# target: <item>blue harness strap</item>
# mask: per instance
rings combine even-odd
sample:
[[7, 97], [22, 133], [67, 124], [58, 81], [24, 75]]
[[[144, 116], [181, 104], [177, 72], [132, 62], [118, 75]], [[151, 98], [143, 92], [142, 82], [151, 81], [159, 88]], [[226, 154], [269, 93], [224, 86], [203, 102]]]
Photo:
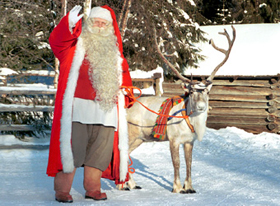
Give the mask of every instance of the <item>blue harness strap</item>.
[[[174, 116], [183, 111], [187, 111], [187, 109], [182, 109], [178, 111], [177, 111], [170, 116]], [[168, 121], [172, 119], [174, 117], [170, 117], [166, 120]]]
[[[186, 109], [182, 109], [178, 111], [177, 111], [173, 114], [170, 116], [174, 116], [183, 111], [186, 111], [187, 114], [187, 109], [185, 108]], [[174, 117], [170, 117], [166, 120], [168, 121], [172, 119]], [[189, 100], [188, 98], [185, 104], [187, 104]]]

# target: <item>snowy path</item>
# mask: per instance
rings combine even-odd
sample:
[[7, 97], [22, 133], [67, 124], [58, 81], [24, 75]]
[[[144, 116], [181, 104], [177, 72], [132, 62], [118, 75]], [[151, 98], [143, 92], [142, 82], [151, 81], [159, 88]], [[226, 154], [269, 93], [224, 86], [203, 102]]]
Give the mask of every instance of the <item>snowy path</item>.
[[[134, 177], [137, 182], [144, 189], [129, 191], [117, 191], [113, 182], [108, 180], [102, 179], [102, 190], [107, 193], [108, 200], [103, 202], [96, 202], [84, 199], [84, 190], [82, 184], [83, 169], [78, 169], [74, 181], [72, 191], [74, 201], [73, 205], [177, 205], [193, 205], [198, 206], [207, 205], [212, 206], [223, 205], [280, 205], [280, 135], [264, 133], [259, 135], [254, 135], [235, 128], [229, 128], [218, 130], [209, 129], [201, 142], [196, 142], [194, 148], [192, 174], [193, 184], [196, 194], [175, 194], [171, 193], [173, 178], [173, 170], [169, 150], [169, 142], [153, 143], [146, 143], [142, 145], [132, 153], [133, 166], [136, 170]], [[45, 173], [48, 156], [48, 150], [21, 149], [0, 149], [0, 165], [0, 205], [62, 205], [54, 201], [53, 178], [47, 177]], [[180, 151], [181, 161], [181, 179], [183, 182], [185, 175], [185, 165], [183, 157], [183, 150], [181, 147]]]

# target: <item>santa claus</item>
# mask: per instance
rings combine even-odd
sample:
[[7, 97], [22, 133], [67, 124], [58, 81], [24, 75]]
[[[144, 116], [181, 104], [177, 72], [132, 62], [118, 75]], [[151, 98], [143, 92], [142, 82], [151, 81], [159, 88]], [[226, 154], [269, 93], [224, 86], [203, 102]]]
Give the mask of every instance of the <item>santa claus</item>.
[[49, 42], [54, 53], [60, 63], [60, 70], [58, 86], [56, 97], [49, 152], [49, 158], [47, 170], [48, 175], [54, 177], [55, 199], [60, 202], [73, 202], [70, 192], [75, 172], [77, 167], [84, 167], [84, 187], [86, 191], [85, 197], [97, 200], [107, 200], [106, 194], [101, 192], [101, 176], [115, 181], [116, 185], [128, 181], [128, 137], [125, 105], [129, 103], [129, 99], [122, 93], [121, 86], [132, 86], [127, 62], [123, 55], [122, 41], [114, 12], [109, 6], [93, 7], [88, 18], [82, 23], [83, 15], [79, 15], [82, 6], [75, 6], [60, 22], [54, 29], [49, 38]]

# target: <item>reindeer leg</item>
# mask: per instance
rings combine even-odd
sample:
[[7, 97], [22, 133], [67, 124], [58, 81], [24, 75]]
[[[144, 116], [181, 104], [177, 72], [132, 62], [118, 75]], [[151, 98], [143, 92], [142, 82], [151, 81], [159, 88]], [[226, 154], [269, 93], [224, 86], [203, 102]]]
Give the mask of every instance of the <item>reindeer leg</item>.
[[[120, 190], [127, 190], [127, 191], [131, 189], [143, 189], [139, 186], [137, 186], [136, 182], [135, 182], [131, 173], [129, 173], [129, 179], [127, 183], [123, 185], [124, 184], [120, 184], [116, 185], [117, 189]], [[130, 140], [133, 138], [130, 138], [129, 141], [129, 153], [130, 155], [132, 151], [138, 147], [143, 143], [143, 140], [139, 139], [133, 139], [134, 141]]]
[[192, 186], [191, 173], [192, 158], [193, 142], [192, 143], [188, 143], [184, 144], [185, 159], [186, 163], [186, 177], [183, 188], [184, 188], [184, 193], [196, 193]]
[[128, 180], [127, 184], [130, 189], [142, 189], [142, 187], [137, 185], [133, 178], [133, 177], [132, 173], [129, 173], [129, 182]]
[[[133, 177], [132, 173], [129, 173], [129, 181], [127, 183], [129, 188], [132, 189], [142, 189], [141, 187], [137, 185], [133, 178]], [[138, 147], [143, 143], [143, 140], [141, 139], [136, 139], [134, 142], [129, 144], [129, 153], [130, 155], [132, 151]]]
[[180, 166], [179, 149], [180, 144], [173, 142], [175, 141], [170, 141], [170, 150], [173, 164], [174, 172], [174, 179], [172, 192], [174, 193], [178, 193], [182, 191], [183, 191], [183, 189], [181, 185], [180, 178], [180, 171], [179, 173]]

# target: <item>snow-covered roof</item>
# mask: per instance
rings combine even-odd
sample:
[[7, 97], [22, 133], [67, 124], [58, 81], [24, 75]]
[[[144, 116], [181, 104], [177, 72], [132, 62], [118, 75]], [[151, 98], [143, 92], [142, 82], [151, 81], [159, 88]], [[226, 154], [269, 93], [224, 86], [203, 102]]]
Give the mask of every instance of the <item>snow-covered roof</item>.
[[[280, 71], [280, 24], [243, 24], [241, 25], [233, 25], [236, 29], [236, 40], [234, 44], [228, 60], [219, 70], [216, 74], [216, 76], [232, 75], [245, 76], [266, 76], [277, 75]], [[201, 54], [206, 56], [206, 60], [199, 63], [200, 68], [194, 69], [195, 68], [186, 69], [185, 75], [210, 75], [213, 70], [224, 58], [224, 54], [215, 50], [208, 42], [198, 44], [202, 51]], [[232, 30], [230, 25], [219, 25], [217, 26], [201, 26], [201, 29], [207, 33], [206, 37], [213, 40], [218, 47], [228, 49], [228, 43], [225, 36], [218, 34], [226, 29], [232, 38]]]

